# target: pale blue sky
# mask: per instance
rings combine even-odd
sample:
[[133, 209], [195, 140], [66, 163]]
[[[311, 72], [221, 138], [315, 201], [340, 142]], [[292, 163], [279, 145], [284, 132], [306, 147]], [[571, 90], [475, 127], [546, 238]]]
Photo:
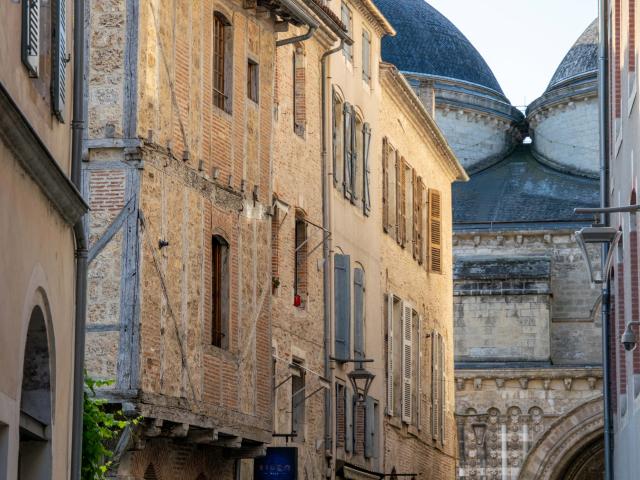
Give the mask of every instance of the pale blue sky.
[[504, 92], [514, 105], [528, 104], [542, 94], [561, 60], [578, 37], [596, 17], [598, 12], [597, 0], [427, 0], [432, 5], [456, 25], [481, 53], [493, 71]]

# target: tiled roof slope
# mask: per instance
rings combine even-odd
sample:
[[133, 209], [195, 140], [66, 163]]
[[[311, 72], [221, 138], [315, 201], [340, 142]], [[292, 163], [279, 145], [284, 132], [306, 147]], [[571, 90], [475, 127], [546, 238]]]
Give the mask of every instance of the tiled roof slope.
[[397, 31], [396, 37], [384, 37], [382, 43], [382, 54], [383, 60], [396, 65], [401, 71], [428, 74], [466, 81], [484, 86], [503, 93], [494, 75], [480, 54], [464, 35], [443, 15], [423, 0], [374, 0], [377, 6]]
[[509, 224], [509, 229], [518, 228], [526, 229], [537, 228], [565, 228], [575, 222], [583, 221], [588, 222], [591, 217], [577, 216], [572, 212], [575, 207], [599, 207], [599, 183], [597, 179], [586, 178], [555, 170], [540, 163], [532, 154], [530, 145], [521, 145], [507, 158], [487, 169], [472, 176], [470, 182], [453, 184], [454, 222], [455, 230], [497, 228], [492, 223]]
[[598, 23], [596, 18], [587, 28], [578, 39], [569, 51], [557, 69], [547, 89], [548, 90], [568, 79], [579, 75], [597, 71], [598, 65]]

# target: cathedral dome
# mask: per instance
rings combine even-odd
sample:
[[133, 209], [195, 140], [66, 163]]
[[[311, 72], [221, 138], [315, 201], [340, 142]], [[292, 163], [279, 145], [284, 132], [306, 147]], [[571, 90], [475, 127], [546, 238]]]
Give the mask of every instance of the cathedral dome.
[[489, 88], [502, 94], [502, 90], [494, 75], [481, 55], [463, 34], [444, 16], [424, 0], [375, 0], [376, 4], [387, 18], [391, 19], [397, 33], [395, 37], [384, 37], [382, 43], [382, 60], [395, 64], [403, 72], [416, 73], [461, 80]]
[[597, 73], [598, 65], [598, 24], [596, 18], [587, 28], [578, 39], [564, 58], [554, 74], [547, 89], [548, 90], [555, 88], [564, 83], [568, 80], [577, 78], [584, 75]]

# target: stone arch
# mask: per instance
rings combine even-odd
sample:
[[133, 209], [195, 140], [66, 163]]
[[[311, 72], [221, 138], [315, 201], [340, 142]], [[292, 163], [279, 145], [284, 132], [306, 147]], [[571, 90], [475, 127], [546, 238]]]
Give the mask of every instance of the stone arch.
[[576, 408], [556, 421], [537, 441], [530, 450], [523, 464], [519, 478], [523, 480], [563, 480], [563, 475], [581, 452], [599, 442], [603, 441], [603, 410], [602, 397], [598, 397]]

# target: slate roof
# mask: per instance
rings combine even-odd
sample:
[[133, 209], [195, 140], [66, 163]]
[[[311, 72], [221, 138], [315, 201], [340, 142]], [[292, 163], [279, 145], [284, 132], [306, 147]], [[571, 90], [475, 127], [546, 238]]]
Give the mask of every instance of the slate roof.
[[598, 22], [596, 18], [587, 28], [578, 39], [566, 55], [554, 74], [547, 90], [551, 89], [555, 86], [570, 78], [591, 72], [597, 72], [598, 66], [598, 43], [599, 39], [598, 30]]
[[487, 229], [504, 229], [565, 228], [581, 223], [588, 223], [593, 219], [588, 216], [577, 216], [572, 213], [576, 206], [599, 207], [599, 180], [575, 175], [550, 168], [537, 160], [531, 152], [531, 145], [521, 145], [515, 149], [513, 153], [498, 163], [472, 176], [469, 182], [453, 184], [454, 230]]
[[427, 74], [471, 82], [490, 88], [503, 94], [502, 90], [494, 75], [481, 55], [463, 34], [444, 16], [424, 0], [374, 0], [386, 18], [390, 20], [397, 33], [395, 37], [385, 36], [382, 41], [382, 56], [383, 60], [396, 65], [400, 71]]

